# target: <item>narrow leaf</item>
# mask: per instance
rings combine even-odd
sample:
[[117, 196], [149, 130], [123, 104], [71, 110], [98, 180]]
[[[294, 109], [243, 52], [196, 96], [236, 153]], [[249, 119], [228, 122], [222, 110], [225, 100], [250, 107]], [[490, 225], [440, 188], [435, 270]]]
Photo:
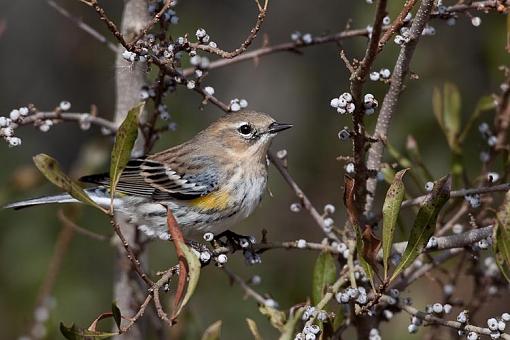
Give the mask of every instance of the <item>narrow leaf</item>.
[[391, 282], [394, 279], [415, 260], [425, 247], [429, 239], [433, 234], [435, 229], [437, 217], [441, 209], [449, 199], [451, 188], [451, 176], [448, 175], [435, 182], [432, 192], [429, 193], [421, 205], [410, 233], [410, 236], [406, 248], [398, 265], [390, 279]]
[[335, 261], [331, 253], [323, 251], [319, 255], [315, 263], [312, 280], [312, 302], [314, 305], [318, 304], [323, 297], [328, 286], [332, 284], [335, 280], [336, 274], [336, 270]]
[[492, 96], [485, 96], [480, 98], [474, 110], [466, 124], [459, 138], [459, 143], [462, 144], [474, 124], [479, 118], [482, 112], [491, 110], [496, 108], [497, 104]]
[[85, 192], [80, 186], [80, 185], [65, 174], [61, 169], [57, 161], [51, 157], [45, 154], [39, 154], [32, 158], [36, 166], [49, 181], [71, 195], [71, 196], [84, 203], [99, 209], [106, 213], [106, 210], [94, 202]]
[[247, 318], [246, 321], [248, 325], [250, 331], [253, 336], [254, 340], [263, 340], [262, 336], [261, 336], [256, 323], [251, 319]]
[[220, 319], [212, 324], [206, 329], [201, 338], [201, 340], [219, 340], [220, 338], [222, 322]]
[[96, 340], [109, 339], [118, 334], [119, 333], [106, 332], [96, 331], [92, 331], [84, 329], [78, 327], [73, 324], [69, 327], [65, 326], [61, 321], [60, 326], [60, 330], [62, 334], [66, 339], [71, 340], [88, 340], [92, 339]]
[[188, 247], [185, 243], [182, 233], [171, 211], [168, 209], [167, 216], [167, 225], [169, 234], [170, 234], [174, 244], [179, 262], [179, 274], [176, 294], [173, 304], [173, 312], [172, 319], [175, 319], [180, 313], [182, 309], [187, 303], [191, 297], [198, 283], [201, 266], [199, 259]]
[[391, 252], [395, 230], [402, 202], [404, 198], [405, 190], [404, 184], [402, 179], [408, 169], [403, 169], [396, 174], [393, 182], [388, 189], [383, 206], [383, 218], [382, 241], [383, 257], [384, 273], [384, 277], [387, 278], [388, 262]]
[[458, 137], [460, 132], [461, 120], [461, 103], [460, 94], [456, 85], [449, 83], [445, 83], [443, 90], [443, 115], [444, 129], [451, 149], [455, 151], [459, 150]]
[[510, 282], [510, 270], [509, 272], [510, 266], [510, 190], [506, 194], [505, 199], [500, 209], [497, 214], [497, 221], [495, 235], [495, 241], [493, 247], [496, 257], [497, 263], [504, 277]]
[[279, 338], [279, 340], [293, 340], [294, 338], [295, 329], [298, 323], [301, 319], [301, 317], [304, 311], [304, 308], [298, 308], [293, 314], [289, 315], [289, 318], [281, 330], [281, 334]]
[[120, 331], [122, 317], [121, 314], [120, 310], [114, 301], [112, 304], [112, 315], [116, 325]]
[[260, 305], [259, 307], [259, 311], [270, 320], [271, 325], [275, 328], [282, 332], [284, 331], [286, 322], [286, 317], [285, 313], [275, 308], [267, 306], [268, 305]]
[[443, 109], [443, 102], [441, 90], [437, 87], [434, 87], [433, 91], [432, 100], [433, 111], [436, 118], [440, 127], [444, 130]]
[[144, 103], [142, 102], [130, 109], [125, 119], [120, 126], [116, 134], [115, 140], [111, 155], [110, 173], [111, 185], [110, 189], [112, 198], [114, 196], [116, 187], [118, 183], [121, 174], [127, 163], [131, 157], [131, 153], [138, 134], [138, 123], [139, 117], [144, 108]]
[[181, 312], [183, 307], [188, 303], [196, 288], [198, 284], [200, 273], [201, 268], [201, 264], [198, 258], [190, 249], [186, 244], [182, 243], [181, 248], [187, 263], [188, 267], [188, 282], [186, 292], [178, 309], [174, 316], [177, 317]]

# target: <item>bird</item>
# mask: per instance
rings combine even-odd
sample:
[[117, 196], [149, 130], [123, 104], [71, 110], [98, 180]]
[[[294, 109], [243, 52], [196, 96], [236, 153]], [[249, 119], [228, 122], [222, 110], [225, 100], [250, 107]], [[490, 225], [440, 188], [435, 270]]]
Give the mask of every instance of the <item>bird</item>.
[[[150, 237], [168, 240], [170, 236], [167, 231], [167, 210], [172, 212], [183, 234], [188, 235], [223, 232], [233, 225], [248, 217], [260, 203], [266, 188], [268, 171], [268, 162], [267, 153], [273, 139], [279, 132], [291, 128], [291, 124], [279, 123], [268, 114], [254, 111], [240, 111], [224, 115], [186, 142], [154, 154], [129, 160], [122, 172], [115, 191], [114, 210], [125, 222], [136, 226]], [[84, 190], [91, 199], [101, 206], [109, 207], [111, 203], [109, 188], [111, 179], [107, 173], [81, 177], [80, 181], [97, 185]], [[67, 194], [61, 194], [26, 200], [10, 204], [4, 207], [17, 209], [49, 203], [70, 203], [79, 201]]]

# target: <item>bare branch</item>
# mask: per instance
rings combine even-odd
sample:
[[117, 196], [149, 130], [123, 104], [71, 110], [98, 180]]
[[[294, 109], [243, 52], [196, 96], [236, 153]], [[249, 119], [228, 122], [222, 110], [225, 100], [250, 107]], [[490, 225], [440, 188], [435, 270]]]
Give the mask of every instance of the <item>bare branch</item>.
[[59, 4], [52, 0], [47, 0], [48, 5], [53, 8], [63, 16], [67, 18], [73, 22], [81, 29], [87, 33], [95, 39], [101, 43], [107, 46], [112, 52], [117, 53], [118, 51], [118, 47], [107, 39], [106, 37], [90, 26], [82, 21], [81, 18], [74, 16], [64, 8], [59, 5]]
[[190, 45], [191, 47], [207, 52], [215, 54], [223, 58], [228, 59], [232, 59], [246, 51], [256, 37], [260, 29], [265, 18], [267, 12], [267, 8], [269, 0], [265, 0], [263, 7], [257, 2], [258, 7], [259, 11], [256, 22], [254, 26], [251, 30], [249, 35], [241, 45], [240, 47], [231, 52], [224, 51], [218, 48], [207, 45], [192, 43]]
[[[479, 327], [469, 324], [464, 324], [457, 321], [451, 321], [440, 318], [433, 315], [422, 312], [415, 308], [409, 305], [399, 303], [398, 307], [403, 310], [409, 314], [417, 317], [422, 320], [434, 325], [440, 325], [452, 328], [469, 332], [475, 332], [478, 334], [490, 335], [492, 333], [489, 328]], [[501, 333], [501, 339], [510, 339], [510, 335], [506, 333]], [[391, 298], [387, 296], [383, 296], [380, 301], [389, 302]]]
[[[404, 82], [409, 72], [409, 66], [422, 32], [429, 19], [434, 4], [434, 0], [422, 0], [410, 29], [409, 41], [402, 48], [399, 55], [392, 74], [390, 87], [384, 98], [377, 121], [373, 137], [379, 141], [371, 144], [368, 154], [367, 164], [367, 168], [371, 170], [375, 170], [379, 169], [384, 149], [384, 141], [386, 140], [391, 118], [396, 108], [400, 94], [402, 90]], [[375, 178], [368, 178], [366, 186], [367, 190], [365, 212], [369, 212], [372, 208], [373, 198], [374, 198], [377, 182]]]

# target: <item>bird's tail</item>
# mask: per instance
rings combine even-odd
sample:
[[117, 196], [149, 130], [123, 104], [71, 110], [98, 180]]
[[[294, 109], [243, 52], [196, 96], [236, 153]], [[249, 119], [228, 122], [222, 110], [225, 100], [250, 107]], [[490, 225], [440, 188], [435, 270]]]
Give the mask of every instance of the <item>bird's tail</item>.
[[[50, 196], [45, 196], [22, 201], [12, 203], [5, 206], [2, 208], [7, 208], [20, 209], [28, 207], [46, 204], [57, 203], [78, 203], [79, 201], [70, 195], [65, 193], [65, 194], [54, 195]], [[99, 205], [107, 208], [110, 204], [110, 197], [108, 192], [106, 188], [100, 187], [95, 188], [85, 189], [86, 194]]]

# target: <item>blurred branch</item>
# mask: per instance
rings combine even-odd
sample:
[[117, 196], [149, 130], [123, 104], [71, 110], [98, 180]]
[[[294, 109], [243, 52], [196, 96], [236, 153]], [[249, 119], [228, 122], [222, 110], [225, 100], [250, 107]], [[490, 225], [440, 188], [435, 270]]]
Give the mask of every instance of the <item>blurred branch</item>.
[[52, 256], [49, 264], [42, 284], [39, 290], [38, 295], [32, 316], [33, 320], [28, 328], [30, 331], [34, 329], [38, 323], [46, 321], [44, 320], [38, 320], [36, 315], [38, 310], [45, 310], [49, 315], [51, 306], [50, 300], [55, 283], [60, 271], [63, 259], [65, 258], [74, 235], [74, 231], [65, 223], [63, 223], [57, 237], [54, 247]]
[[[380, 165], [384, 149], [384, 143], [387, 138], [387, 134], [391, 118], [395, 110], [406, 78], [409, 72], [410, 63], [423, 30], [429, 19], [434, 4], [434, 0], [422, 0], [410, 29], [409, 41], [402, 47], [398, 57], [390, 80], [391, 84], [389, 89], [384, 98], [383, 103], [377, 121], [373, 137], [378, 141], [371, 144], [368, 152], [367, 167], [370, 170], [378, 170]], [[376, 178], [368, 178], [366, 185], [367, 193], [366, 198], [365, 213], [371, 211], [377, 184]]]
[[118, 49], [116, 45], [109, 41], [106, 37], [90, 26], [82, 21], [82, 19], [74, 16], [64, 8], [59, 5], [59, 4], [52, 0], [47, 0], [48, 5], [55, 9], [59, 13], [73, 22], [81, 29], [98, 41], [108, 47], [112, 52], [117, 53]]
[[[484, 194], [496, 192], [505, 192], [510, 190], [510, 183], [503, 183], [505, 184], [496, 185], [488, 187], [483, 187], [451, 191], [450, 198], [457, 198], [464, 197], [468, 195], [479, 194]], [[402, 202], [402, 207], [408, 207], [421, 204], [427, 195], [423, 195], [412, 199], [406, 200]]]
[[267, 299], [265, 298], [249, 286], [244, 280], [234, 273], [225, 267], [223, 267], [223, 270], [232, 281], [236, 283], [245, 291], [246, 295], [252, 298], [260, 304], [262, 305], [266, 305], [267, 301]]
[[83, 235], [87, 236], [93, 239], [101, 241], [105, 241], [109, 238], [108, 237], [103, 235], [98, 234], [86, 229], [81, 227], [74, 222], [65, 215], [63, 209], [59, 209], [57, 213], [57, 217], [62, 223], [64, 225]]

